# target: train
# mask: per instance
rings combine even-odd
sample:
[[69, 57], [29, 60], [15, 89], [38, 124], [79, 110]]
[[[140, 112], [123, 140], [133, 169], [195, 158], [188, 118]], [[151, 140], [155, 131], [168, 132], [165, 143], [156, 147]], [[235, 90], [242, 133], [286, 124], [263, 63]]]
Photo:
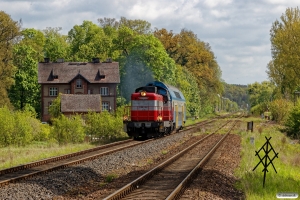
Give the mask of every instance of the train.
[[153, 81], [141, 87], [135, 89], [134, 93], [131, 94], [131, 105], [125, 107], [123, 118], [124, 131], [128, 134], [129, 137], [133, 137], [135, 139], [141, 138], [148, 139], [146, 138], [160, 137], [165, 135], [170, 134], [174, 131], [178, 131], [182, 129], [186, 121], [186, 104], [185, 99], [181, 91], [177, 88], [159, 81]]

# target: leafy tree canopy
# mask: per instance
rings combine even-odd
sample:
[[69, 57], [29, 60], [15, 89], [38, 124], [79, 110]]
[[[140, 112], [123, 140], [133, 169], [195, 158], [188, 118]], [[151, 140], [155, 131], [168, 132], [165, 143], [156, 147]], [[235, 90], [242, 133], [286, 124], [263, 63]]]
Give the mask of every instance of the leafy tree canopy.
[[300, 41], [300, 11], [298, 7], [296, 8], [288, 8], [284, 14], [280, 17], [280, 21], [276, 20], [272, 25], [270, 32], [271, 37], [270, 37], [272, 48], [272, 61], [268, 64], [267, 68], [268, 68], [267, 72], [270, 80], [274, 82], [280, 89], [281, 94], [284, 94], [287, 98], [286, 94], [292, 94], [295, 89], [299, 88], [300, 84], [300, 68], [299, 64], [300, 58], [300, 46], [298, 45]]
[[16, 69], [15, 68], [12, 61], [13, 59], [13, 46], [15, 42], [15, 40], [20, 34], [20, 23], [13, 21], [9, 15], [2, 11], [0, 11], [0, 86], [0, 106], [6, 105], [10, 104], [8, 96], [7, 91], [14, 82], [14, 74]]

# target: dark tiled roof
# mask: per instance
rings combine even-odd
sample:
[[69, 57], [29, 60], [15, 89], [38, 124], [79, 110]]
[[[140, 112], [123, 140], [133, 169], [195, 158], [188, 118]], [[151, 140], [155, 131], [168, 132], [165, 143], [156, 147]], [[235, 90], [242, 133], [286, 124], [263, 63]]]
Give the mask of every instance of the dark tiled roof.
[[57, 84], [58, 83], [68, 83], [80, 74], [83, 77], [90, 83], [120, 83], [119, 66], [119, 62], [101, 63], [95, 63], [65, 62], [58, 63], [38, 63], [38, 83], [42, 84], [49, 83]]
[[66, 94], [61, 94], [61, 112], [88, 112], [89, 110], [91, 111], [100, 112], [101, 110], [101, 95], [99, 94], [82, 95]]

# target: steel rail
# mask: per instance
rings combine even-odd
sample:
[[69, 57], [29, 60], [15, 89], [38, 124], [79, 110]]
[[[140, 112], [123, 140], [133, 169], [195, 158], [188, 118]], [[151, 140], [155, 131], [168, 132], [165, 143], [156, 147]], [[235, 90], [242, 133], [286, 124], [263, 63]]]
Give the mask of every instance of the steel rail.
[[167, 200], [179, 199], [179, 198], [188, 186], [197, 175], [203, 167], [212, 156], [215, 152], [217, 149], [226, 138], [234, 127], [236, 125], [237, 121], [235, 121], [235, 122], [230, 129], [213, 147], [204, 157], [186, 177], [173, 191], [166, 199]]
[[[144, 141], [140, 141], [136, 143], [111, 150], [83, 158], [63, 163], [64, 164], [57, 164], [55, 167], [55, 162], [59, 162], [63, 160], [75, 158], [82, 155], [101, 150], [115, 146], [133, 142], [133, 140], [131, 139], [100, 146], [98, 147], [85, 150], [74, 153], [64, 155], [38, 161], [6, 169], [0, 171], [0, 187], [4, 185], [34, 176], [40, 174], [45, 173], [67, 167], [68, 166], [75, 165], [86, 161], [95, 159], [108, 154], [128, 148], [146, 143], [151, 141], [155, 139], [155, 138]], [[187, 127], [180, 132], [187, 134], [193, 132], [198, 128], [208, 123], [210, 123], [214, 120], [206, 120]], [[44, 165], [43, 170], [37, 167]], [[24, 173], [20, 175], [18, 172], [22, 171], [23, 169]], [[25, 172], [28, 170], [30, 172]]]
[[226, 122], [226, 123], [219, 127], [214, 131], [200, 140], [196, 142], [180, 152], [170, 158], [146, 173], [130, 183], [121, 188], [105, 198], [103, 199], [106, 200], [115, 200], [123, 198], [128, 194], [130, 193], [153, 176], [172, 163], [184, 154], [210, 137], [219, 130], [233, 120], [230, 120]]

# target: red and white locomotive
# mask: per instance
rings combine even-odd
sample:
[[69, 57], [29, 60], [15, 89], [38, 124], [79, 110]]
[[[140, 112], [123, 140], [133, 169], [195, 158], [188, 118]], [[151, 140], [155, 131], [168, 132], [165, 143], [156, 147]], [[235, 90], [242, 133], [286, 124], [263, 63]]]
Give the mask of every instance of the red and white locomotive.
[[185, 100], [183, 95], [180, 90], [172, 86], [163, 83], [158, 81], [153, 82], [149, 83], [145, 86], [137, 88], [131, 96], [131, 106], [126, 107], [125, 111], [125, 115], [123, 117], [124, 128], [128, 135], [137, 139], [138, 137], [147, 138], [162, 136], [166, 134], [170, 134], [174, 130], [178, 130], [182, 128], [184, 124], [186, 119], [185, 104]]

